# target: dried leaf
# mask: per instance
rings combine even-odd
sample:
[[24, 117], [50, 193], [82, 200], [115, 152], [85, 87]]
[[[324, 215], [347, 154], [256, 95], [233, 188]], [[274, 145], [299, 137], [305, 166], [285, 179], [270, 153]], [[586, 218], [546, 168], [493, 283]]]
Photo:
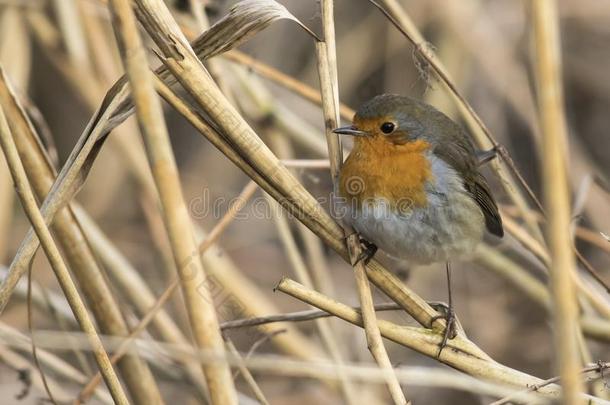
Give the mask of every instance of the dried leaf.
[[283, 19], [292, 20], [316, 39], [320, 39], [282, 5], [273, 0], [246, 0], [236, 4], [230, 9], [229, 13], [196, 39], [193, 44], [193, 48], [200, 59], [206, 59], [223, 53], [244, 43], [257, 33], [266, 28], [274, 22]]

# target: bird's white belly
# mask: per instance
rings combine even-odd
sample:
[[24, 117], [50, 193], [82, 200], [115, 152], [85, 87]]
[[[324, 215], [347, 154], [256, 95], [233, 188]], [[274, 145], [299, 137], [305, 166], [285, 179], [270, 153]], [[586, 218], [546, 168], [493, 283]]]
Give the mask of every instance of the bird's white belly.
[[433, 157], [431, 158], [434, 178], [427, 186], [427, 205], [419, 208], [401, 207], [397, 210], [390, 207], [387, 201], [381, 198], [365, 202], [360, 208], [346, 207], [344, 221], [350, 224], [367, 240], [374, 243], [387, 254], [414, 264], [424, 264], [452, 260], [471, 253], [482, 238], [484, 230], [484, 217], [482, 211], [473, 199], [466, 191], [457, 173], [442, 161]]

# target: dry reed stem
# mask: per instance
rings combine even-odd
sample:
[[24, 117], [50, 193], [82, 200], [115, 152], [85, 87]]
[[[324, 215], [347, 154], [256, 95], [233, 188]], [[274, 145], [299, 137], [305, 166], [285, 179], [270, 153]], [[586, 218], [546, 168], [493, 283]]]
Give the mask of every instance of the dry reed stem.
[[[115, 33], [132, 90], [138, 121], [144, 140], [151, 168], [159, 194], [163, 212], [163, 216], [177, 269], [180, 277], [187, 309], [193, 334], [198, 346], [220, 355], [224, 355], [224, 347], [220, 333], [216, 312], [205, 281], [206, 277], [198, 254], [190, 219], [182, 194], [178, 173], [164, 119], [160, 101], [154, 89], [153, 76], [149, 69], [144, 48], [137, 29], [136, 20], [129, 0], [112, 0], [110, 8], [114, 18]], [[214, 364], [203, 364], [203, 370], [205, 375], [212, 404], [237, 404], [237, 396], [228, 365], [222, 361]]]
[[[27, 87], [28, 78], [30, 67], [30, 41], [26, 31], [24, 30], [22, 18], [18, 10], [12, 7], [3, 8], [0, 18], [0, 64], [13, 79], [16, 84], [25, 91]], [[11, 224], [13, 217], [13, 210], [15, 194], [12, 189], [10, 173], [3, 154], [0, 158], [0, 261], [4, 262], [7, 249], [9, 245], [9, 237]]]
[[[316, 51], [324, 117], [330, 165], [331, 178], [333, 186], [337, 185], [339, 173], [343, 160], [341, 144], [338, 135], [331, 132], [339, 126], [339, 94], [336, 61], [334, 22], [334, 4], [332, 0], [323, 0], [321, 4], [322, 12], [322, 21], [324, 32], [324, 42], [316, 42]], [[395, 404], [405, 404], [409, 403], [405, 397], [403, 390], [394, 374], [392, 365], [382, 340], [373, 306], [373, 301], [364, 263], [358, 262], [358, 258], [362, 252], [358, 235], [350, 226], [344, 226], [344, 234], [350, 258], [354, 271], [360, 304], [362, 309], [362, 316], [368, 349], [381, 369], [387, 372], [387, 385], [392, 398]]]
[[[120, 336], [127, 336], [129, 331], [120, 309], [101, 271], [85, 237], [69, 206], [58, 212], [52, 227], [68, 263], [99, 326], [102, 333]], [[10, 118], [10, 127], [15, 135], [15, 142], [33, 189], [40, 201], [44, 199], [55, 179], [55, 173], [51, 164], [45, 157], [44, 150], [32, 124], [16, 98], [5, 77], [0, 71], [0, 103]], [[162, 398], [151, 372], [145, 362], [137, 357], [128, 356], [119, 365], [119, 370], [135, 402], [162, 404]]]
[[96, 360], [113, 398], [117, 404], [128, 404], [128, 401], [101, 342], [96, 332], [95, 328], [79, 295], [76, 287], [63, 260], [37, 205], [35, 197], [27, 179], [26, 173], [20, 159], [2, 108], [0, 108], [0, 140], [6, 158], [20, 199], [28, 217], [40, 241], [65, 295], [83, 331], [87, 334]]
[[583, 388], [579, 373], [580, 365], [576, 332], [579, 328], [578, 317], [578, 307], [574, 282], [575, 264], [569, 232], [571, 219], [570, 197], [566, 175], [567, 143], [568, 135], [563, 104], [561, 68], [561, 57], [557, 7], [554, 0], [535, 0], [531, 5], [536, 51], [536, 82], [539, 110], [539, 118], [542, 135], [543, 154], [542, 159], [544, 200], [548, 213], [547, 236], [552, 263], [550, 281], [553, 300], [554, 316], [555, 350], [559, 358], [559, 366], [563, 389], [562, 400], [564, 404], [575, 404], [582, 403], [579, 394]]

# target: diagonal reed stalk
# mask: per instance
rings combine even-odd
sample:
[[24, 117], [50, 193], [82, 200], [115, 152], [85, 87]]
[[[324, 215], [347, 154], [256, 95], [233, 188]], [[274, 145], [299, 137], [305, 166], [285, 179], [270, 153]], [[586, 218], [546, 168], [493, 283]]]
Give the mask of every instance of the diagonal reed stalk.
[[[132, 90], [139, 126], [143, 136], [150, 165], [160, 197], [165, 225], [169, 238], [175, 262], [180, 278], [193, 335], [198, 346], [222, 357], [224, 353], [224, 347], [213, 302], [205, 281], [206, 277], [198, 252], [190, 219], [182, 194], [177, 168], [166, 127], [160, 101], [154, 89], [153, 76], [149, 69], [144, 48], [137, 29], [136, 20], [129, 0], [112, 0], [110, 8], [114, 18], [113, 23], [122, 58]], [[228, 364], [221, 362], [210, 364], [203, 364], [203, 370], [208, 386], [209, 393], [212, 404], [237, 404], [237, 397]]]
[[[335, 191], [341, 166], [343, 162], [342, 150], [338, 135], [331, 132], [339, 126], [339, 93], [336, 54], [334, 19], [334, 0], [323, 0], [321, 4], [324, 35], [324, 42], [318, 42], [316, 46], [322, 101], [330, 166], [331, 177]], [[367, 345], [373, 357], [381, 369], [387, 372], [387, 385], [394, 404], [409, 404], [395, 375], [380, 333], [374, 308], [372, 295], [364, 263], [358, 262], [358, 258], [362, 252], [358, 235], [350, 226], [344, 226], [344, 234], [355, 275]]]

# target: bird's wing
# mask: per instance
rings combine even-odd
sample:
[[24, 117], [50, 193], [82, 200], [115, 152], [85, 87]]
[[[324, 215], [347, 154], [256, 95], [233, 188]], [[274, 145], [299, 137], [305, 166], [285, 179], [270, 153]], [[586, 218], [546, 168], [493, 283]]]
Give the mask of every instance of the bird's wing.
[[498, 211], [498, 208], [491, 194], [489, 187], [485, 178], [478, 170], [478, 161], [474, 147], [468, 137], [460, 128], [458, 136], [454, 136], [439, 144], [434, 147], [434, 154], [448, 164], [461, 175], [464, 180], [465, 189], [470, 193], [481, 209], [484, 215], [486, 226], [489, 232], [500, 237], [504, 236], [502, 221]]

